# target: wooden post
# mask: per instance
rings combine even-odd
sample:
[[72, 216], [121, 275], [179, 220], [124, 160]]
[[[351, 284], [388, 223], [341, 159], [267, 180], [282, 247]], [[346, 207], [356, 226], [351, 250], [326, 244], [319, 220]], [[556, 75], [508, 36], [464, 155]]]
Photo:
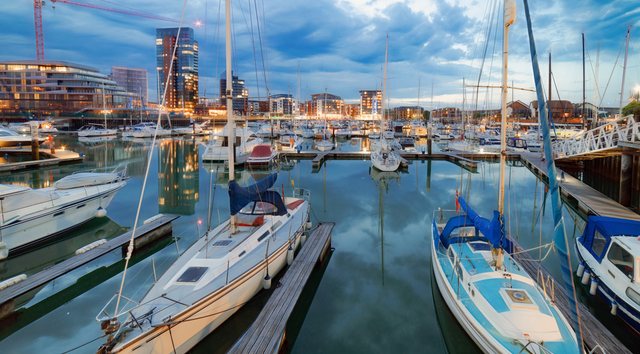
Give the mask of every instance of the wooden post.
[[30, 122], [31, 132], [31, 141], [32, 159], [36, 161], [39, 160], [39, 151], [38, 130], [38, 124], [33, 122], [31, 124]]
[[621, 153], [620, 168], [619, 197], [618, 200], [621, 205], [629, 207], [631, 202], [632, 188], [632, 177], [631, 177], [633, 169], [632, 163], [633, 157], [628, 148], [623, 148], [622, 155]]

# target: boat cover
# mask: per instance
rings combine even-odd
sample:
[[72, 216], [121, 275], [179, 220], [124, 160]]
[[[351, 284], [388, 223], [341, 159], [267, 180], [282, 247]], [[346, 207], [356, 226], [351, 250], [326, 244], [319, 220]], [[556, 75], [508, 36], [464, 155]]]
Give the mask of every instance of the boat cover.
[[262, 144], [264, 145], [258, 145], [254, 147], [250, 156], [250, 157], [255, 158], [267, 158], [271, 156], [272, 155], [272, 151], [270, 145], [266, 145]]
[[468, 218], [472, 221], [474, 226], [487, 238], [492, 247], [497, 248], [509, 249], [512, 247], [508, 243], [508, 241], [502, 232], [501, 228], [500, 215], [498, 211], [494, 210], [492, 219], [490, 220], [480, 216], [472, 209], [467, 204], [463, 197], [459, 197], [458, 199], [462, 208], [466, 213]]
[[[609, 243], [612, 236], [628, 236], [635, 237], [640, 236], [640, 221], [617, 218], [601, 216], [589, 216], [582, 236], [579, 240], [587, 249], [591, 251], [593, 243], [594, 237], [596, 231], [606, 238], [607, 245]], [[597, 260], [601, 261], [605, 252], [602, 254], [597, 254], [591, 252]]]
[[268, 189], [273, 186], [277, 178], [277, 173], [273, 173], [257, 181], [255, 184], [245, 187], [240, 186], [235, 180], [230, 181], [229, 184], [230, 209], [231, 215], [235, 215], [245, 206], [251, 202], [265, 202], [274, 205], [277, 209], [274, 215], [283, 215], [287, 214], [287, 210], [279, 193]]

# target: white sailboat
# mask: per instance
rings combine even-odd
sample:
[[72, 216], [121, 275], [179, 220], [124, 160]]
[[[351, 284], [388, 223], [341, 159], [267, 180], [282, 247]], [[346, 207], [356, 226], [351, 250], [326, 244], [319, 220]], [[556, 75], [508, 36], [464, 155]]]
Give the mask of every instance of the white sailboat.
[[[277, 176], [273, 174], [246, 188], [239, 186], [234, 179], [233, 149], [229, 148], [229, 173], [230, 219], [204, 234], [180, 256], [158, 280], [140, 302], [132, 307], [126, 305], [119, 307], [121, 297], [113, 298], [116, 304], [114, 315], [105, 316], [107, 305], [97, 318], [109, 334], [109, 340], [101, 349], [108, 352], [162, 353], [185, 353], [233, 314], [263, 288], [270, 288], [271, 277], [279, 272], [291, 259], [309, 218], [309, 192], [296, 190], [297, 197], [285, 197], [274, 191], [268, 189], [275, 183]], [[226, 0], [226, 57], [227, 93], [232, 91], [231, 62], [230, 0]], [[235, 141], [233, 112], [227, 109], [228, 141]], [[227, 107], [232, 107], [232, 94], [227, 94]]]
[[382, 118], [380, 122], [380, 130], [382, 133], [379, 144], [376, 144], [372, 150], [370, 158], [371, 160], [372, 166], [382, 171], [387, 172], [395, 171], [399, 168], [401, 161], [399, 154], [392, 147], [392, 139], [387, 138], [384, 134], [384, 115], [385, 109], [384, 100], [386, 92], [386, 81], [388, 57], [388, 36], [387, 36], [385, 48], [385, 57], [383, 90], [381, 106], [382, 106]]
[[[447, 305], [460, 324], [475, 343], [486, 353], [526, 352], [539, 353], [577, 353], [581, 351], [575, 334], [570, 325], [551, 299], [534, 281], [511, 255], [512, 245], [504, 231], [503, 211], [504, 207], [505, 154], [501, 154], [499, 201], [498, 209], [490, 220], [482, 217], [469, 207], [463, 198], [457, 199], [462, 209], [448, 212], [440, 209], [434, 212], [432, 224], [431, 251], [432, 266], [438, 288]], [[515, 20], [515, 1], [506, 0], [504, 7], [504, 22], [502, 102], [502, 151], [506, 151], [506, 98], [508, 33], [509, 27]]]
[[86, 125], [80, 128], [77, 133], [79, 138], [98, 137], [117, 136], [117, 129], [108, 129], [106, 114], [106, 110], [105, 87], [103, 83], [102, 88], [102, 97], [103, 105], [102, 114], [103, 112], [104, 125], [96, 124], [92, 124]]

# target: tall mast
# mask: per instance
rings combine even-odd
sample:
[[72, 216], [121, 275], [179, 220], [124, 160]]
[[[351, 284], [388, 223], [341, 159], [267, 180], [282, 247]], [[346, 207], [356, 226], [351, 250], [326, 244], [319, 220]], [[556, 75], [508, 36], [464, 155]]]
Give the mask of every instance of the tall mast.
[[630, 24], [627, 28], [626, 40], [625, 49], [625, 54], [623, 67], [623, 71], [621, 87], [620, 98], [619, 113], [621, 117], [622, 115], [623, 102], [624, 90], [625, 79], [626, 73], [627, 61], [628, 53], [628, 49], [630, 37], [630, 31], [631, 27]]
[[[233, 118], [232, 87], [232, 63], [231, 55], [232, 51], [231, 44], [231, 0], [225, 0], [226, 38], [226, 109], [227, 117], [228, 139], [228, 151], [229, 173], [229, 182], [234, 181], [234, 174], [235, 134], [235, 126]], [[236, 226], [236, 219], [234, 214], [230, 217], [231, 231], [234, 234]]]
[[582, 87], [583, 91], [582, 110], [582, 124], [583, 130], [586, 126], [586, 122], [585, 107], [586, 102], [585, 71], [585, 37], [583, 32], [582, 35]]
[[[504, 5], [504, 14], [503, 54], [502, 77], [501, 100], [501, 143], [500, 166], [500, 179], [498, 205], [498, 211], [502, 220], [504, 212], [504, 190], [506, 167], [506, 129], [507, 111], [506, 103], [508, 91], [507, 83], [508, 75], [508, 41], [509, 27], [514, 23], [516, 11], [515, 4], [515, 0], [505, 0]], [[503, 262], [503, 250], [498, 248], [496, 258], [496, 269], [502, 268]]]
[[381, 103], [382, 113], [382, 118], [380, 122], [380, 130], [381, 138], [384, 131], [383, 122], [385, 118], [385, 106], [384, 101], [386, 97], [386, 88], [387, 74], [388, 52], [388, 34], [386, 35], [385, 50], [385, 61], [383, 69], [383, 87]]
[[103, 81], [102, 86], [102, 93], [103, 113], [104, 125], [104, 129], [107, 129], [107, 125], [106, 110], [106, 105], [105, 90], [105, 86]]

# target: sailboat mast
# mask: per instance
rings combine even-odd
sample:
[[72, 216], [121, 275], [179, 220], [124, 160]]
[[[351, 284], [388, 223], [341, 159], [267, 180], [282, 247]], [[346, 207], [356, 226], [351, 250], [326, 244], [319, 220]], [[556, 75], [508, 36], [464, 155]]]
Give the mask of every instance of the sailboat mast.
[[[234, 170], [235, 140], [235, 126], [233, 118], [232, 87], [232, 68], [231, 55], [232, 51], [231, 44], [231, 0], [225, 0], [226, 38], [226, 45], [225, 49], [226, 53], [226, 105], [227, 117], [228, 139], [228, 151], [229, 173], [229, 182], [233, 181], [235, 172]], [[236, 229], [236, 216], [231, 214], [230, 221], [231, 234], [235, 233]]]
[[103, 110], [102, 110], [104, 122], [104, 129], [107, 129], [107, 124], [106, 111], [106, 107], [105, 90], [105, 86], [103, 82], [102, 85], [102, 96]]
[[501, 143], [500, 166], [500, 182], [499, 187], [498, 210], [501, 216], [504, 214], [504, 197], [505, 193], [504, 188], [506, 165], [506, 132], [507, 110], [506, 103], [508, 91], [507, 85], [508, 75], [508, 41], [509, 27], [515, 22], [515, 13], [516, 9], [514, 0], [505, 0], [504, 5], [504, 18], [503, 53], [502, 78], [501, 103], [501, 135], [500, 139]]
[[385, 50], [385, 61], [383, 69], [383, 88], [381, 100], [382, 119], [380, 121], [380, 129], [381, 139], [384, 131], [383, 122], [385, 118], [385, 106], [384, 101], [386, 97], [386, 89], [387, 75], [388, 53], [388, 34], [386, 35]]
[[626, 72], [628, 53], [628, 49], [630, 37], [630, 32], [631, 26], [628, 26], [627, 30], [625, 48], [625, 54], [623, 66], [623, 70], [621, 87], [620, 98], [619, 113], [622, 117], [623, 101], [624, 89]]

